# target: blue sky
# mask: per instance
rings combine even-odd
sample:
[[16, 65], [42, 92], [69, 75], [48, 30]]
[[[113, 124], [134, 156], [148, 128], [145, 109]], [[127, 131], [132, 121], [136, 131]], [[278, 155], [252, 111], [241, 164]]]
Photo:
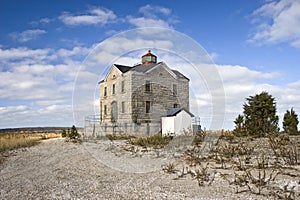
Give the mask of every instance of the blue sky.
[[[32, 1], [2, 0], [0, 7], [0, 75], [1, 79], [0, 88], [0, 128], [31, 126], [70, 126], [75, 123], [82, 126], [82, 121], [73, 122], [74, 111], [72, 103], [72, 97], [78, 72], [87, 56], [93, 51], [98, 44], [108, 40], [116, 34], [137, 28], [152, 27], [162, 27], [182, 33], [203, 47], [213, 60], [223, 82], [226, 102], [224, 128], [231, 129], [235, 126], [232, 122], [237, 115], [242, 112], [242, 106], [247, 96], [267, 91], [275, 97], [277, 102], [278, 115], [282, 119], [284, 112], [293, 107], [296, 113], [300, 113], [300, 80], [299, 76], [300, 50], [300, 0], [286, 0], [274, 1], [270, 0], [184, 1], [106, 1]], [[211, 100], [211, 94], [209, 90], [195, 93], [195, 101], [199, 102], [197, 115], [201, 117], [205, 127], [209, 127], [210, 110], [206, 110]], [[134, 52], [119, 60], [132, 65], [139, 61], [139, 56], [134, 60]], [[166, 55], [162, 53], [157, 59], [163, 59], [172, 68], [175, 55]], [[119, 49], [118, 45], [109, 46], [110, 53]], [[149, 38], [145, 38], [141, 43], [149, 45]], [[184, 68], [181, 72], [189, 74], [188, 68]], [[94, 98], [97, 103], [97, 94]], [[107, 64], [112, 60], [106, 60]]]

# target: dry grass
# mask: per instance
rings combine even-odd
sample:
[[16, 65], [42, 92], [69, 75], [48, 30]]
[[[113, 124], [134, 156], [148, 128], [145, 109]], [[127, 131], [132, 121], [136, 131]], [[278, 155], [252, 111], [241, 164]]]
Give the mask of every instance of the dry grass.
[[171, 136], [162, 136], [158, 134], [153, 135], [148, 137], [138, 137], [131, 140], [130, 139], [130, 143], [133, 145], [136, 145], [144, 147], [151, 147], [158, 148], [162, 148], [167, 145], [168, 145], [172, 138]]
[[38, 134], [34, 134], [14, 133], [9, 133], [7, 134], [0, 134], [0, 152], [7, 151], [5, 150], [10, 150], [23, 147], [27, 147], [32, 146], [36, 144], [41, 140], [60, 137], [60, 133], [52, 133]]

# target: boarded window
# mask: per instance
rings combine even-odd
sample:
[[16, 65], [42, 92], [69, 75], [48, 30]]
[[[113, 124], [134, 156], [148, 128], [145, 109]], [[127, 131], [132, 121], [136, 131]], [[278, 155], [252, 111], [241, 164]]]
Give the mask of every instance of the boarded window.
[[121, 105], [121, 112], [124, 113], [125, 113], [125, 102], [122, 102]]
[[116, 100], [115, 102], [114, 100], [111, 104], [111, 120], [112, 122], [116, 122], [118, 118], [118, 108]]
[[176, 96], [177, 96], [177, 85], [175, 84], [173, 84], [173, 95]]
[[150, 113], [150, 108], [151, 110], [150, 106], [151, 108], [150, 101], [146, 101], [146, 113]]
[[121, 91], [122, 93], [125, 92], [125, 82], [123, 80], [121, 83]]

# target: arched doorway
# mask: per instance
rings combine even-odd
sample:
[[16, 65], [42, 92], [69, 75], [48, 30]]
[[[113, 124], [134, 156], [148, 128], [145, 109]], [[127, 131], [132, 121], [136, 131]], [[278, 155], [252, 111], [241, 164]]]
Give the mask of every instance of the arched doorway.
[[115, 102], [114, 100], [111, 104], [111, 121], [113, 122], [117, 122], [118, 116], [118, 108], [116, 100]]

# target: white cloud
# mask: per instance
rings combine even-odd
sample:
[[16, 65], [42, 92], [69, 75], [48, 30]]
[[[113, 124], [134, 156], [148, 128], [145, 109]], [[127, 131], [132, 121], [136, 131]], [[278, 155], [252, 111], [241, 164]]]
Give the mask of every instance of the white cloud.
[[244, 66], [234, 65], [219, 65], [218, 68], [220, 74], [222, 74], [223, 81], [226, 82], [230, 82], [234, 81], [236, 83], [251, 83], [256, 82], [260, 80], [273, 79], [280, 77], [280, 74], [276, 72], [272, 72], [264, 73], [259, 71], [251, 70]]
[[20, 48], [0, 49], [0, 63], [1, 67], [0, 76], [0, 100], [2, 105], [7, 105], [0, 108], [0, 127], [10, 127], [21, 126], [60, 125], [72, 123], [72, 111], [71, 107], [72, 101], [72, 94], [77, 73], [82, 60], [81, 57], [87, 54], [89, 48], [77, 47], [70, 49], [60, 49], [56, 51], [53, 49], [31, 49], [24, 47], [18, 47]]
[[63, 13], [59, 18], [61, 21], [67, 25], [73, 25], [71, 26], [82, 25], [97, 25], [95, 24], [105, 25], [105, 24], [113, 22], [117, 17], [114, 13], [114, 12], [108, 9], [102, 8], [93, 8], [89, 10], [88, 10], [86, 14], [76, 15], [71, 14], [67, 12]]
[[46, 33], [46, 31], [45, 30], [37, 29], [33, 29], [29, 30], [26, 30], [22, 32], [18, 33], [20, 32], [15, 32], [10, 34], [11, 37], [16, 40], [22, 43], [32, 40], [33, 40], [40, 36], [41, 35]]
[[26, 47], [19, 47], [17, 48], [3, 49], [2, 47], [0, 50], [0, 56], [1, 60], [0, 62], [15, 60], [25, 59], [30, 58], [36, 60], [40, 60], [48, 56], [51, 51], [51, 49], [29, 49]]
[[128, 19], [129, 23], [139, 28], [146, 27], [156, 27], [171, 28], [170, 24], [167, 22], [161, 19], [155, 19], [142, 17], [136, 18], [132, 17], [128, 17]]
[[147, 4], [148, 5], [143, 6], [139, 8], [139, 12], [144, 14], [145, 16], [150, 17], [155, 17], [155, 13], [156, 14], [170, 15], [171, 14], [171, 10], [168, 8], [163, 7], [159, 6], [155, 6]]
[[89, 53], [90, 49], [91, 48], [79, 47], [75, 47], [72, 49], [60, 49], [56, 50], [48, 48], [44, 49], [30, 49], [26, 47], [18, 47], [16, 48], [11, 48], [7, 49], [3, 48], [0, 48], [0, 65], [1, 63], [0, 69], [4, 67], [9, 64], [9, 65], [13, 65], [15, 63], [19, 64], [17, 65], [19, 66], [25, 64], [29, 64], [33, 65], [38, 63], [41, 64], [46, 64], [52, 61], [61, 59], [63, 62], [67, 62], [68, 58], [72, 58], [75, 57], [75, 60], [83, 61], [81, 60]]
[[128, 22], [136, 27], [140, 28], [145, 27], [155, 27], [172, 28], [172, 25], [178, 22], [175, 18], [171, 15], [172, 13], [171, 9], [159, 6], [155, 6], [147, 4], [148, 5], [143, 6], [139, 8], [139, 13], [143, 14], [142, 15], [141, 17], [129, 16], [127, 16], [127, 18]]
[[256, 10], [252, 13], [252, 21], [256, 26], [256, 30], [252, 36], [249, 40], [251, 42], [260, 44], [269, 43], [275, 43], [288, 42], [292, 46], [296, 47], [300, 47], [300, 29], [298, 28], [300, 25], [300, 0], [281, 0], [280, 2], [272, 1], [264, 5]]
[[15, 106], [0, 107], [0, 127], [3, 128], [21, 127], [44, 126], [67, 126], [72, 127], [73, 121], [67, 119], [72, 119], [72, 107], [67, 105], [53, 105], [40, 108], [23, 105]]
[[232, 129], [234, 126], [233, 121], [237, 116], [238, 114], [242, 114], [242, 106], [245, 102], [245, 98], [266, 91], [274, 97], [275, 97], [277, 104], [277, 114], [279, 115], [280, 121], [279, 126], [282, 127], [282, 119], [284, 114], [287, 109], [294, 107], [296, 111], [300, 111], [300, 106], [297, 100], [300, 98], [299, 81], [291, 83], [284, 85], [270, 84], [266, 83], [270, 80], [275, 80], [281, 75], [276, 72], [263, 72], [250, 69], [244, 66], [232, 65], [218, 65], [217, 67], [220, 74], [223, 80], [223, 84], [226, 96], [226, 127]]

